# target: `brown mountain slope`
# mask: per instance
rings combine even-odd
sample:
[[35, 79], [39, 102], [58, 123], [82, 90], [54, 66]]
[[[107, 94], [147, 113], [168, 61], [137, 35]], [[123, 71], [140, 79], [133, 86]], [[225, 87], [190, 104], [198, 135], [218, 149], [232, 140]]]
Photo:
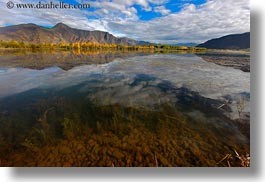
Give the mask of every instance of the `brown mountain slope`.
[[113, 44], [132, 45], [136, 45], [151, 44], [147, 42], [133, 40], [128, 38], [118, 38], [107, 32], [97, 31], [91, 31], [75, 29], [68, 26], [62, 23], [60, 23], [51, 28], [47, 28], [43, 27], [33, 24], [23, 24], [5, 27], [0, 27], [0, 40], [8, 41], [13, 40], [20, 41], [37, 44], [42, 43], [59, 43], [64, 42], [62, 43], [83, 42], [92, 42]]

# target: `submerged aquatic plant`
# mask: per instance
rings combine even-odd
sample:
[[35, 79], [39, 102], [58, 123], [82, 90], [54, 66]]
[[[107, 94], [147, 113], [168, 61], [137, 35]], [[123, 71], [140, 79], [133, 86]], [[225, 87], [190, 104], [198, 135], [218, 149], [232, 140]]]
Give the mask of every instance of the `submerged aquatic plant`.
[[218, 165], [222, 164], [222, 163], [226, 162], [226, 165], [229, 167], [234, 167], [230, 164], [236, 159], [239, 160], [241, 168], [242, 167], [250, 167], [250, 156], [247, 152], [245, 155], [240, 155], [234, 148], [233, 152], [235, 153], [226, 154], [221, 160], [216, 163]]
[[244, 155], [240, 155], [235, 149], [234, 151], [235, 153], [237, 158], [241, 161], [241, 166], [244, 167], [250, 167], [250, 155], [248, 153]]
[[[224, 162], [229, 161], [229, 166], [236, 166], [241, 164], [234, 160], [228, 160], [229, 155], [217, 165], [216, 161], [221, 158], [223, 153], [229, 153], [230, 149], [220, 144], [220, 140], [237, 143], [227, 137], [234, 135], [233, 131], [227, 130], [226, 126], [219, 125], [217, 131], [215, 123], [195, 120], [186, 116], [176, 107], [169, 104], [159, 105], [154, 109], [131, 107], [127, 107], [116, 105], [95, 106], [90, 103], [86, 103], [78, 107], [73, 107], [73, 103], [61, 102], [53, 103], [52, 110], [47, 103], [38, 113], [40, 120], [34, 122], [30, 130], [17, 141], [15, 152], [4, 156], [7, 166], [112, 166], [112, 163], [115, 167], [126, 166], [148, 166], [152, 167], [175, 166], [216, 166], [220, 165], [224, 166]], [[240, 153], [249, 152], [248, 147], [236, 147]]]

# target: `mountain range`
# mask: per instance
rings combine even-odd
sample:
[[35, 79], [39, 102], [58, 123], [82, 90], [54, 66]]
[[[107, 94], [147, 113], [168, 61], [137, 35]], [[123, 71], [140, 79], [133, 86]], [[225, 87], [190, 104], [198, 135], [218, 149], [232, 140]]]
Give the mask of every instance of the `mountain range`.
[[[86, 42], [93, 42], [102, 44], [107, 43], [107, 44], [130, 45], [150, 45], [151, 43], [143, 41], [139, 41], [124, 37], [124, 38], [115, 37], [115, 36], [107, 32], [99, 31], [91, 31], [72, 28], [62, 23], [58, 23], [53, 27], [49, 28], [40, 26], [31, 23], [29, 24], [23, 24], [4, 27], [0, 27], [0, 40], [7, 41], [15, 40], [21, 42], [32, 43], [36, 44], [45, 43], [52, 43], [56, 44], [61, 43]], [[219, 38], [209, 40], [204, 43], [197, 45], [197, 47], [202, 47], [210, 49], [245, 49], [250, 48], [250, 32], [246, 32], [248, 33], [227, 35]], [[196, 46], [196, 43], [179, 43], [178, 45], [192, 46]]]
[[246, 49], [250, 48], [250, 32], [245, 32], [247, 33], [240, 34], [236, 34], [228, 35], [218, 38], [209, 40], [204, 43], [197, 45], [197, 47], [202, 47], [210, 49]]
[[99, 31], [93, 31], [83, 30], [72, 28], [62, 23], [57, 23], [54, 27], [50, 28], [39, 26], [35, 24], [23, 24], [4, 27], [0, 27], [0, 40], [9, 41], [13, 40], [36, 44], [45, 43], [62, 43], [85, 42], [93, 42], [102, 44], [106, 43], [108, 44], [131, 45], [145, 45], [150, 43], [142, 41], [137, 41], [132, 39], [126, 38], [118, 38], [107, 32]]

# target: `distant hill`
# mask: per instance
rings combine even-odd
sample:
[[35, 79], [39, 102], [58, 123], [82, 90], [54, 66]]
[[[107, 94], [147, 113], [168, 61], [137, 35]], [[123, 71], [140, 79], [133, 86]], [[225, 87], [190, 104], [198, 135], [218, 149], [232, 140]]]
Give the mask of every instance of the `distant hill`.
[[210, 49], [245, 49], [250, 48], [250, 32], [246, 32], [248, 33], [239, 34], [235, 34], [229, 35], [222, 37], [210, 40], [202, 44], [197, 45], [197, 47], [202, 47]]
[[128, 45], [138, 45], [151, 44], [143, 41], [137, 41], [132, 39], [126, 38], [118, 38], [107, 32], [99, 31], [91, 31], [83, 30], [72, 28], [62, 23], [57, 23], [53, 28], [47, 28], [33, 24], [23, 24], [5, 27], [0, 27], [0, 40], [8, 41], [12, 40], [21, 41], [29, 43], [33, 43], [37, 44], [44, 43], [55, 43], [55, 44], [63, 42], [63, 43], [84, 42], [94, 42], [103, 44], [104, 43], [110, 44], [115, 43], [113, 44]]

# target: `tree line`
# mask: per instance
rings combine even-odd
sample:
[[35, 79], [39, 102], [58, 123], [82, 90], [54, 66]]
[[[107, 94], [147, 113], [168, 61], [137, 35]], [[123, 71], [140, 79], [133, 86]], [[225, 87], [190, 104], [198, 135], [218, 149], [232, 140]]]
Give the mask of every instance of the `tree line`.
[[153, 45], [154, 44], [146, 45], [130, 45], [110, 44], [102, 43], [102, 44], [95, 42], [82, 42], [64, 43], [60, 43], [56, 44], [52, 43], [40, 43], [42, 44], [29, 43], [18, 41], [13, 40], [9, 41], [5, 41], [1, 40], [0, 43], [0, 48], [17, 48], [38, 49], [56, 49], [77, 50], [106, 50], [110, 49], [117, 50], [132, 50], [136, 51], [141, 50], [172, 50], [193, 51], [202, 51], [206, 50], [205, 48], [193, 47], [181, 46], [161, 44]]

